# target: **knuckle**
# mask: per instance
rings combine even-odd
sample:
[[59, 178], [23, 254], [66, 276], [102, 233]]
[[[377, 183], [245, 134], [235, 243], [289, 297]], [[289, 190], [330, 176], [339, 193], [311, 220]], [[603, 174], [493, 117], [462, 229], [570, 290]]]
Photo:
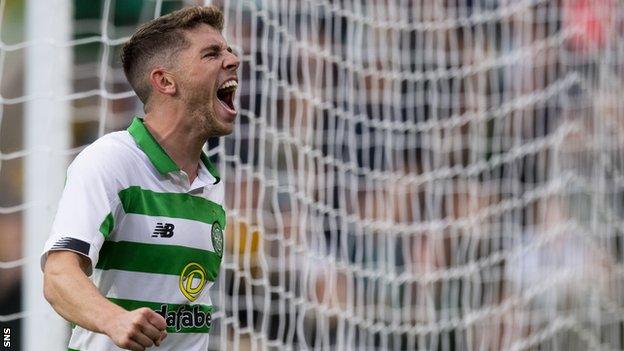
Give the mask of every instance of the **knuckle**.
[[133, 326], [132, 328], [128, 330], [127, 337], [128, 339], [136, 337], [138, 334], [139, 333], [138, 328]]
[[138, 316], [134, 316], [134, 318], [132, 320], [132, 325], [136, 325], [137, 326], [141, 324], [145, 321], [145, 318], [141, 315], [136, 315]]
[[126, 336], [126, 337], [121, 338], [120, 343], [121, 345], [119, 346], [126, 348], [130, 346], [130, 338]]

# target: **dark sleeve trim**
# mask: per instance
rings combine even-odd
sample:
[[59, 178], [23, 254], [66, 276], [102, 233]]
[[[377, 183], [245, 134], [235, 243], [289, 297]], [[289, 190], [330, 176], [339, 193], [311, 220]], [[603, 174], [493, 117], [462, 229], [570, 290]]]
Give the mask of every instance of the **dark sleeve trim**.
[[70, 250], [84, 255], [88, 257], [90, 250], [90, 243], [75, 238], [67, 237], [63, 237], [54, 243], [50, 250]]

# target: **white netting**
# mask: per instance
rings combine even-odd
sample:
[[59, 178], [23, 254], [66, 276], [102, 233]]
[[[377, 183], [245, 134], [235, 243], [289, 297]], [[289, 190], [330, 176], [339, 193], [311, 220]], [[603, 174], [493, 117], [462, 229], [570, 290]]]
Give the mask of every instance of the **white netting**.
[[[210, 349], [248, 349], [535, 350], [624, 349], [624, 221], [624, 142], [624, 5], [616, 0], [453, 0], [227, 1], [213, 1], [226, 12], [225, 37], [241, 56], [238, 120], [233, 135], [209, 144], [226, 183], [228, 217], [225, 262], [213, 297], [218, 310], [214, 318]], [[64, 43], [73, 53], [72, 92], [55, 98], [72, 102], [73, 137], [73, 153], [107, 131], [125, 128], [140, 106], [129, 90], [117, 59], [119, 48], [138, 24], [191, 2], [102, 0], [91, 3], [75, 2], [74, 40]], [[20, 105], [37, 98], [9, 86], [20, 80], [19, 59], [9, 60], [24, 47], [45, 44], [9, 39], [2, 30], [2, 119], [0, 139], [1, 213], [7, 218], [29, 206], [9, 191], [7, 170], [29, 152], [17, 142], [8, 146], [4, 129], [21, 123]], [[0, 279], [22, 265], [37, 264], [36, 258], [3, 255]], [[0, 317], [11, 321], [35, 311], [20, 311]], [[5, 10], [2, 29], [9, 26]]]

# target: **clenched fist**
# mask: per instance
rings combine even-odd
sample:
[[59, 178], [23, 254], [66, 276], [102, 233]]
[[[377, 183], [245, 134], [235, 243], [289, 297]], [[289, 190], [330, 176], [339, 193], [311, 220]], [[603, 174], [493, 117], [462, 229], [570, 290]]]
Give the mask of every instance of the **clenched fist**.
[[166, 323], [163, 317], [152, 310], [148, 308], [142, 308], [131, 311], [125, 311], [117, 315], [108, 321], [104, 331], [113, 341], [119, 347], [135, 351], [143, 351], [147, 348], [153, 346], [159, 346], [167, 335], [166, 330]]

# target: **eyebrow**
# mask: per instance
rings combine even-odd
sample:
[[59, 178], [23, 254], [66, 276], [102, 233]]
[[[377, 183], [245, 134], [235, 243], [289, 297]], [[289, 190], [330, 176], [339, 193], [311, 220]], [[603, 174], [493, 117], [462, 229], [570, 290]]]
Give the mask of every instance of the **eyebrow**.
[[[208, 51], [218, 51], [222, 50], [222, 46], [218, 44], [212, 44], [200, 50], [201, 53]], [[235, 52], [233, 50], [229, 45], [226, 49], [228, 52], [233, 53]]]

